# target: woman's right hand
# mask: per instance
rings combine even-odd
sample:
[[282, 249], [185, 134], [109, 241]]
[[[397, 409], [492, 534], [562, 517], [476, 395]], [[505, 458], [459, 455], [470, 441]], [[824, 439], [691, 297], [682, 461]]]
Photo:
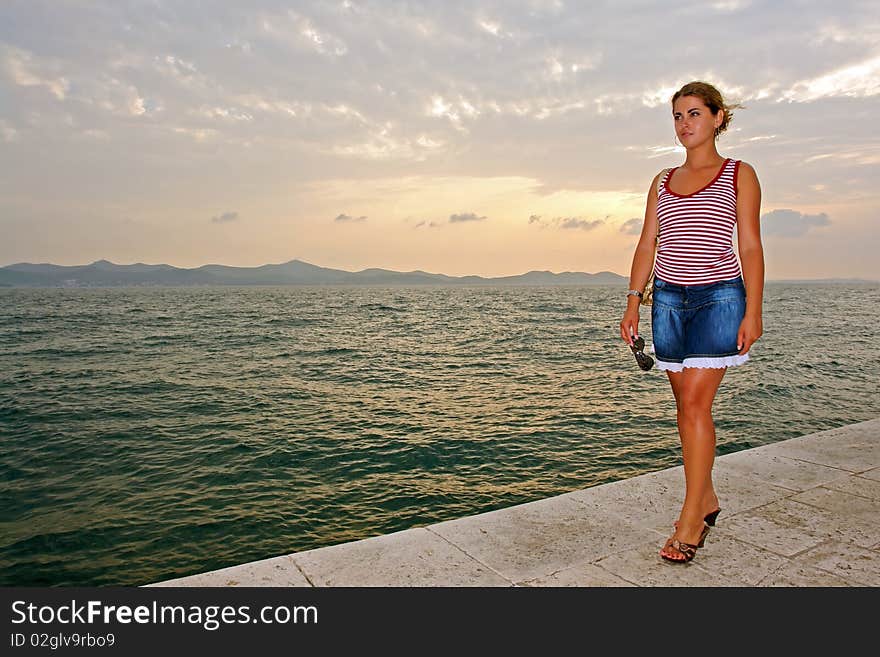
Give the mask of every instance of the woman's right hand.
[[638, 337], [638, 333], [639, 315], [638, 306], [627, 309], [620, 324], [620, 330], [621, 336], [626, 344], [632, 346], [633, 339]]

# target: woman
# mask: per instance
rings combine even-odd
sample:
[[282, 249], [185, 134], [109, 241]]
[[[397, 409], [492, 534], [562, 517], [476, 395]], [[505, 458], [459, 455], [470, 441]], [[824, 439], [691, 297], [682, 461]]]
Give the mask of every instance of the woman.
[[[641, 235], [633, 257], [626, 310], [620, 324], [621, 336], [629, 346], [638, 335], [640, 301], [653, 267], [654, 281], [651, 315], [654, 352], [658, 369], [666, 371], [676, 401], [678, 430], [682, 447], [686, 488], [685, 498], [674, 532], [660, 551], [661, 558], [680, 564], [692, 560], [721, 509], [711, 480], [716, 441], [711, 406], [727, 367], [746, 363], [750, 347], [762, 334], [762, 302], [764, 279], [764, 262], [759, 225], [761, 189], [754, 169], [745, 162], [720, 157], [715, 142], [729, 124], [737, 105], [727, 106], [717, 88], [703, 82], [690, 82], [672, 96], [672, 112], [676, 134], [687, 152], [684, 164], [656, 175], [650, 188]], [[731, 243], [736, 226], [740, 266]]]

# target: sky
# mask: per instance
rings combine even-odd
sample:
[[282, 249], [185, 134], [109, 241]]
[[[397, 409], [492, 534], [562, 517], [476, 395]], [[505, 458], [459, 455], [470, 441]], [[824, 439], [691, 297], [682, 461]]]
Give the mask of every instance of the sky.
[[453, 275], [507, 276], [534, 270], [612, 272], [628, 276], [652, 178], [663, 168], [680, 165], [686, 155], [675, 139], [670, 98], [686, 81], [705, 80], [717, 86], [729, 103], [743, 104], [716, 145], [720, 154], [752, 164], [762, 187], [761, 225], [767, 279], [851, 277], [879, 279], [880, 143], [880, 14], [874, 1], [575, 2], [562, 0], [396, 1], [3, 0], [0, 5], [0, 266], [20, 262], [84, 264], [100, 259], [194, 267], [209, 263], [250, 266], [294, 260], [351, 271], [372, 267]]

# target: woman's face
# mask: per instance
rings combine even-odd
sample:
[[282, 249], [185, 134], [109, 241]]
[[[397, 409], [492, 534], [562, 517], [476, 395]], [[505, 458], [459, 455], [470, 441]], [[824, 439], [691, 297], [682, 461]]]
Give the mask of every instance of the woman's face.
[[721, 123], [723, 119], [723, 110], [719, 110], [718, 115], [714, 115], [699, 96], [682, 96], [673, 103], [673, 116], [676, 133], [682, 145], [686, 148], [693, 148], [703, 143], [707, 140], [714, 140], [714, 131]]

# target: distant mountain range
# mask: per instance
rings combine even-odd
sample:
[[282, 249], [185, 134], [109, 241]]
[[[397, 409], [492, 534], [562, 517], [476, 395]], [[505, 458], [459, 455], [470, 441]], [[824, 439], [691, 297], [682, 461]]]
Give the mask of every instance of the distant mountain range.
[[521, 275], [490, 278], [475, 276], [455, 277], [421, 271], [402, 272], [372, 268], [356, 272], [320, 267], [297, 259], [281, 264], [269, 264], [256, 267], [234, 267], [222, 265], [206, 265], [191, 269], [179, 268], [164, 264], [154, 265], [143, 264], [119, 265], [103, 260], [80, 266], [20, 263], [0, 268], [0, 286], [53, 287], [176, 286], [217, 285], [370, 285], [374, 286], [429, 285], [530, 285], [539, 286], [562, 285], [626, 285], [629, 279], [611, 272], [600, 273], [532, 271]]
[[[146, 286], [248, 285], [359, 285], [382, 286], [439, 285], [543, 286], [564, 285], [627, 285], [628, 278], [606, 270], [598, 273], [534, 271], [515, 276], [497, 277], [464, 276], [458, 277], [420, 271], [402, 272], [374, 268], [353, 272], [321, 267], [295, 259], [281, 264], [269, 264], [256, 267], [234, 267], [222, 265], [207, 265], [190, 269], [174, 267], [166, 264], [152, 265], [145, 264], [119, 265], [103, 260], [80, 266], [64, 266], [49, 264], [18, 263], [0, 268], [0, 287], [101, 287]], [[878, 284], [878, 281], [861, 279], [768, 280], [773, 283], [818, 284]]]

